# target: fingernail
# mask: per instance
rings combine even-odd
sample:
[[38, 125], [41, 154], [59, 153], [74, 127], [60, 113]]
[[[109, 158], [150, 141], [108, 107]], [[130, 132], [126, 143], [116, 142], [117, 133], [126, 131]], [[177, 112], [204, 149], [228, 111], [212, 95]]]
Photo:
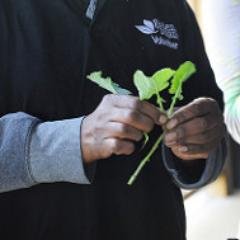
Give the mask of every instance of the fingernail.
[[159, 123], [162, 125], [164, 125], [167, 121], [167, 117], [163, 115], [161, 115], [159, 119]]
[[172, 129], [177, 126], [177, 122], [178, 123], [176, 119], [172, 119], [172, 121], [171, 119], [167, 125], [167, 129], [171, 130]]
[[176, 140], [177, 135], [176, 132], [174, 132], [166, 134], [165, 139], [167, 142], [171, 142], [175, 140]]
[[187, 152], [188, 151], [188, 147], [186, 146], [181, 146], [183, 147], [179, 147], [179, 151], [182, 152]]

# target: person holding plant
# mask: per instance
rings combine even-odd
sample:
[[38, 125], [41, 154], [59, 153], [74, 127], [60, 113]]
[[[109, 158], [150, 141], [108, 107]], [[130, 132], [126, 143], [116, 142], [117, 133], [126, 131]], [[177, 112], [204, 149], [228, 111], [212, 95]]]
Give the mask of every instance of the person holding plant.
[[[0, 114], [0, 236], [5, 239], [13, 240], [17, 239], [100, 240], [156, 239], [186, 240], [184, 207], [180, 187], [188, 189], [199, 188], [215, 180], [221, 171], [224, 161], [225, 151], [223, 138], [225, 129], [220, 108], [222, 96], [215, 83], [214, 77], [204, 49], [201, 36], [193, 13], [185, 1], [165, 0], [131, 1], [93, 0], [89, 1], [65, 0], [52, 1], [46, 0], [37, 1], [25, 0], [0, 0]], [[163, 132], [164, 144], [156, 148], [149, 161], [131, 186], [127, 185], [127, 181], [141, 161], [150, 151]], [[144, 97], [136, 90], [135, 85], [148, 83], [154, 79], [158, 82], [156, 91], [157, 103], [166, 109], [170, 108], [169, 114], [158, 107], [154, 98]], [[105, 83], [114, 93], [121, 88], [121, 94], [109, 94], [106, 90], [95, 85], [86, 77], [97, 71], [102, 71]], [[159, 95], [162, 80], [157, 73], [165, 68], [169, 68], [170, 94], [164, 93]], [[192, 66], [191, 62], [195, 64], [196, 70], [190, 67], [182, 71], [180, 66]], [[110, 79], [105, 76], [111, 76], [115, 83]], [[136, 70], [139, 76], [134, 77]], [[180, 65], [187, 61], [187, 65]], [[189, 77], [188, 81], [182, 84]]]

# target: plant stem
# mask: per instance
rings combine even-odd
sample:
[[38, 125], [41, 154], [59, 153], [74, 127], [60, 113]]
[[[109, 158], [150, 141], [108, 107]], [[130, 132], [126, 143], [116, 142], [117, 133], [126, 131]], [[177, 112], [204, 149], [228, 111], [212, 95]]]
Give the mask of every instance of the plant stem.
[[[164, 132], [157, 140], [153, 146], [150, 151], [146, 156], [140, 163], [138, 167], [132, 175], [129, 180], [127, 184], [130, 186], [135, 182], [138, 176], [146, 164], [150, 161], [152, 156], [156, 151], [159, 146], [159, 145], [163, 139], [164, 135]], [[174, 108], [181, 93], [182, 86], [180, 85], [177, 90], [172, 100], [170, 107], [168, 111], [168, 115], [170, 118], [174, 111]], [[158, 92], [157, 97], [157, 103], [159, 104], [160, 110], [164, 112], [165, 111], [164, 108], [161, 97], [160, 96]]]
[[152, 156], [156, 151], [159, 146], [159, 145], [163, 139], [164, 135], [163, 133], [157, 140], [146, 157], [141, 161], [138, 167], [130, 178], [127, 184], [130, 186], [135, 182], [142, 169], [143, 169], [146, 164], [146, 163], [150, 161]]
[[157, 104], [159, 105], [160, 109], [161, 112], [165, 112], [165, 111], [162, 100], [159, 93], [156, 94], [157, 98]]
[[181, 92], [182, 86], [179, 86], [174, 96], [169, 109], [168, 112], [168, 117], [171, 117], [174, 111], [174, 108]]
[[149, 139], [149, 135], [146, 133], [144, 133], [144, 142], [143, 147], [148, 143]]

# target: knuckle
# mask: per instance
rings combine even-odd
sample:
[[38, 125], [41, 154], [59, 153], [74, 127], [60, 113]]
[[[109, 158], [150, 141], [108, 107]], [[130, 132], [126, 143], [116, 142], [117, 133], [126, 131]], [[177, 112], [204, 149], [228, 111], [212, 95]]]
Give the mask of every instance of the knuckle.
[[113, 101], [114, 95], [112, 94], [108, 94], [103, 97], [103, 102], [106, 103], [111, 103]]
[[154, 123], [151, 121], [150, 121], [145, 124], [146, 128], [146, 130], [148, 133], [152, 131], [154, 128]]
[[[106, 118], [106, 114], [102, 114], [104, 113], [101, 111], [97, 111], [95, 112], [97, 117], [98, 123], [100, 123], [104, 121]], [[98, 126], [95, 125], [95, 129], [97, 127], [100, 127], [99, 125], [101, 124], [98, 124]]]
[[133, 109], [140, 109], [141, 108], [141, 104], [140, 100], [134, 98], [132, 101], [132, 105], [131, 103]]
[[134, 111], [127, 111], [126, 114], [126, 121], [129, 122], [135, 122], [138, 118], [138, 114]]
[[143, 133], [140, 133], [140, 132], [136, 134], [136, 141], [140, 141], [143, 137]]
[[202, 106], [202, 108], [208, 108], [215, 109], [215, 112], [217, 109], [217, 111], [219, 110], [220, 111], [218, 103], [215, 99], [208, 97], [204, 97], [206, 98], [200, 98], [201, 102], [200, 102]]
[[180, 139], [185, 137], [186, 133], [185, 134], [186, 131], [184, 127], [182, 126], [180, 126], [176, 131], [177, 139]]
[[216, 106], [218, 105], [215, 99], [208, 97], [207, 96], [206, 101], [207, 103], [212, 104]]
[[202, 102], [196, 102], [191, 109], [192, 110], [192, 114], [195, 116], [201, 114], [203, 107], [203, 106]]
[[184, 111], [180, 112], [182, 113], [177, 114], [175, 118], [176, 118], [178, 122], [182, 122], [182, 123], [184, 122], [191, 117], [193, 113], [192, 112], [192, 108], [188, 109], [189, 108], [185, 108]]
[[210, 106], [213, 110], [215, 112], [220, 114], [221, 111], [218, 103], [215, 99], [209, 98], [208, 99], [208, 100], [209, 101], [205, 102], [209, 104], [209, 108]]
[[204, 141], [210, 140], [211, 135], [209, 134], [211, 133], [207, 132], [203, 133], [205, 132], [199, 134], [199, 140], [202, 142], [206, 142]]
[[112, 151], [115, 153], [119, 152], [120, 147], [120, 143], [119, 140], [115, 139], [113, 139], [112, 142]]
[[126, 146], [127, 154], [131, 154], [135, 151], [135, 147], [134, 144], [130, 143], [129, 142]]
[[97, 124], [94, 128], [94, 132], [97, 136], [98, 135], [102, 134], [103, 130], [102, 126], [98, 125]]
[[126, 124], [120, 124], [119, 128], [119, 132], [123, 134], [125, 134], [129, 132], [129, 130]]
[[174, 117], [177, 121], [178, 122], [184, 122], [186, 118], [186, 112], [183, 112], [178, 114]]
[[181, 138], [183, 139], [178, 139], [177, 142], [177, 144], [183, 146], [187, 145], [186, 141], [184, 140], [186, 139]]
[[208, 105], [208, 103], [212, 103], [216, 102], [215, 99], [214, 99], [210, 97], [200, 97], [196, 99], [195, 98], [194, 102], [205, 106], [206, 102]]
[[206, 118], [203, 118], [199, 119], [199, 120], [198, 124], [201, 129], [206, 129], [208, 126], [208, 120], [207, 122]]

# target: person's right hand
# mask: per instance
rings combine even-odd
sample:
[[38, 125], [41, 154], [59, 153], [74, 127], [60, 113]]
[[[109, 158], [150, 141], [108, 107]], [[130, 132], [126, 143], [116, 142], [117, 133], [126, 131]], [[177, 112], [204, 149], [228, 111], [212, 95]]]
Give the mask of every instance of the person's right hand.
[[81, 144], [84, 162], [86, 163], [90, 163], [94, 161], [107, 158], [113, 155], [129, 155], [133, 153], [135, 149], [134, 142], [140, 141], [143, 137], [143, 133], [148, 133], [153, 129], [155, 124], [160, 125], [159, 121], [160, 117], [164, 118], [164, 115], [153, 105], [147, 102], [140, 101], [137, 97], [121, 95], [114, 95], [110, 94], [105, 96], [95, 111], [86, 117], [83, 121], [81, 133]]

